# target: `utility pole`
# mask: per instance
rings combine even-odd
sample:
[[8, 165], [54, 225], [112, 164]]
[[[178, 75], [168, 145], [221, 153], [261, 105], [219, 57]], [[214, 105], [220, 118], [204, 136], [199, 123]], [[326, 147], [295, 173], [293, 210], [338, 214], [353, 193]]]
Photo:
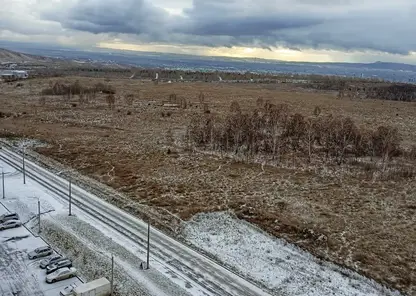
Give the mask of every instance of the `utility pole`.
[[38, 200], [38, 223], [39, 233], [41, 233], [41, 229], [40, 218], [41, 213], [40, 200]]
[[25, 167], [25, 148], [23, 148], [23, 184], [26, 184]]
[[69, 216], [73, 215], [72, 214], [71, 210], [72, 202], [72, 183], [70, 179], [69, 184]]
[[149, 263], [150, 247], [150, 216], [148, 222], [148, 226], [147, 243], [147, 260], [146, 269], [149, 269], [150, 267]]
[[111, 296], [113, 296], [114, 286], [114, 257], [112, 254], [111, 261], [112, 259], [111, 270]]
[[4, 170], [2, 167], [2, 198], [5, 199], [5, 189], [4, 174]]

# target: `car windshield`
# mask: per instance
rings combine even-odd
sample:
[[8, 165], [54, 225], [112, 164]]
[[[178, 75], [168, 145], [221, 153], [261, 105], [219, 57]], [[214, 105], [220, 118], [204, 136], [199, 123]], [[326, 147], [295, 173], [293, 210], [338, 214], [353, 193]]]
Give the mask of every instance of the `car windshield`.
[[74, 287], [68, 286], [64, 288], [65, 293], [66, 292], [70, 292], [73, 291]]

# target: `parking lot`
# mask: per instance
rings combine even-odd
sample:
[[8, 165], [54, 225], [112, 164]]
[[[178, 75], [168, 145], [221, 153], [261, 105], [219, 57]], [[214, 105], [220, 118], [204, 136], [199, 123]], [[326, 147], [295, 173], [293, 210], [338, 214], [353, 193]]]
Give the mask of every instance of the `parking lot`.
[[[0, 296], [11, 296], [15, 295], [24, 296], [58, 296], [60, 290], [69, 285], [74, 283], [78, 285], [82, 282], [76, 277], [50, 284], [46, 283], [45, 278], [47, 272], [39, 267], [39, 263], [43, 258], [33, 260], [29, 260], [28, 253], [36, 248], [47, 245], [41, 238], [34, 235], [22, 225], [21, 227], [10, 229], [0, 231]], [[0, 205], [0, 215], [9, 212], [1, 203]]]

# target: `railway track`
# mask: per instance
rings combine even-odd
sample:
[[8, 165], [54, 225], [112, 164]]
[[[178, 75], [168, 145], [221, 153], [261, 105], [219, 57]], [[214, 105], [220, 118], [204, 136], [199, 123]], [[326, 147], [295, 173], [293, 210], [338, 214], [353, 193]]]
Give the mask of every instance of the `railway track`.
[[[271, 295], [259, 287], [230, 270], [220, 265], [211, 259], [161, 232], [156, 229], [152, 229], [151, 240], [151, 260], [157, 262], [175, 274], [185, 279], [197, 287], [206, 295], [239, 296]], [[79, 187], [72, 185], [72, 204], [89, 215], [127, 237], [145, 251], [147, 240], [147, 224]], [[36, 164], [26, 159], [26, 176], [46, 188], [59, 198], [69, 203], [68, 189], [69, 181], [57, 176]], [[9, 149], [2, 148], [0, 152], [0, 159], [21, 172], [22, 157]]]

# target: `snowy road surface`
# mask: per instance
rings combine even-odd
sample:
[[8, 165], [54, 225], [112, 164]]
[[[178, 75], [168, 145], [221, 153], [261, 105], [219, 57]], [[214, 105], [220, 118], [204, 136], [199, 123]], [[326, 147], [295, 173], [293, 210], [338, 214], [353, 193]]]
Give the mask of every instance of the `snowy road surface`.
[[[73, 283], [80, 284], [81, 282], [76, 278], [72, 278], [52, 284], [47, 284], [45, 281], [46, 274], [44, 269], [39, 268], [39, 261], [43, 259], [31, 260], [28, 259], [27, 253], [38, 247], [47, 245], [41, 238], [33, 236], [27, 229], [23, 227], [0, 231], [0, 295], [5, 296], [11, 296], [15, 295], [24, 296], [55, 296], [59, 295], [59, 291], [65, 287]], [[0, 205], [0, 215], [8, 212], [4, 206]]]
[[[184, 289], [183, 295], [189, 294], [194, 295], [219, 295], [223, 296], [232, 295], [244, 296], [271, 295], [262, 289], [186, 246], [162, 233], [152, 227], [151, 238], [151, 255], [150, 266], [166, 276]], [[84, 190], [76, 186], [72, 186], [72, 192], [73, 210], [79, 217], [102, 231], [104, 235], [108, 235], [115, 238], [124, 235], [124, 241], [120, 240], [120, 244], [124, 246], [133, 245], [138, 249], [140, 254], [144, 254], [146, 247], [147, 224]], [[62, 178], [27, 160], [26, 167], [27, 177], [33, 190], [41, 191], [32, 195], [41, 198], [46, 206], [57, 213], [66, 210], [62, 203], [67, 202], [68, 182]], [[21, 166], [21, 157], [10, 151], [3, 149], [0, 152], [0, 160], [5, 161], [17, 167]], [[152, 282], [150, 278], [147, 284], [154, 287], [158, 285], [157, 281]], [[20, 206], [25, 206], [30, 197], [26, 195], [26, 202], [20, 202]], [[172, 295], [171, 291], [165, 291], [167, 295]], [[22, 185], [20, 190], [24, 191], [26, 187]], [[21, 179], [20, 172], [16, 177]], [[8, 194], [7, 183], [5, 192]], [[33, 212], [33, 208], [26, 212]], [[155, 290], [149, 287], [149, 291]], [[43, 189], [39, 184], [44, 185]], [[33, 180], [40, 184], [34, 183]]]

